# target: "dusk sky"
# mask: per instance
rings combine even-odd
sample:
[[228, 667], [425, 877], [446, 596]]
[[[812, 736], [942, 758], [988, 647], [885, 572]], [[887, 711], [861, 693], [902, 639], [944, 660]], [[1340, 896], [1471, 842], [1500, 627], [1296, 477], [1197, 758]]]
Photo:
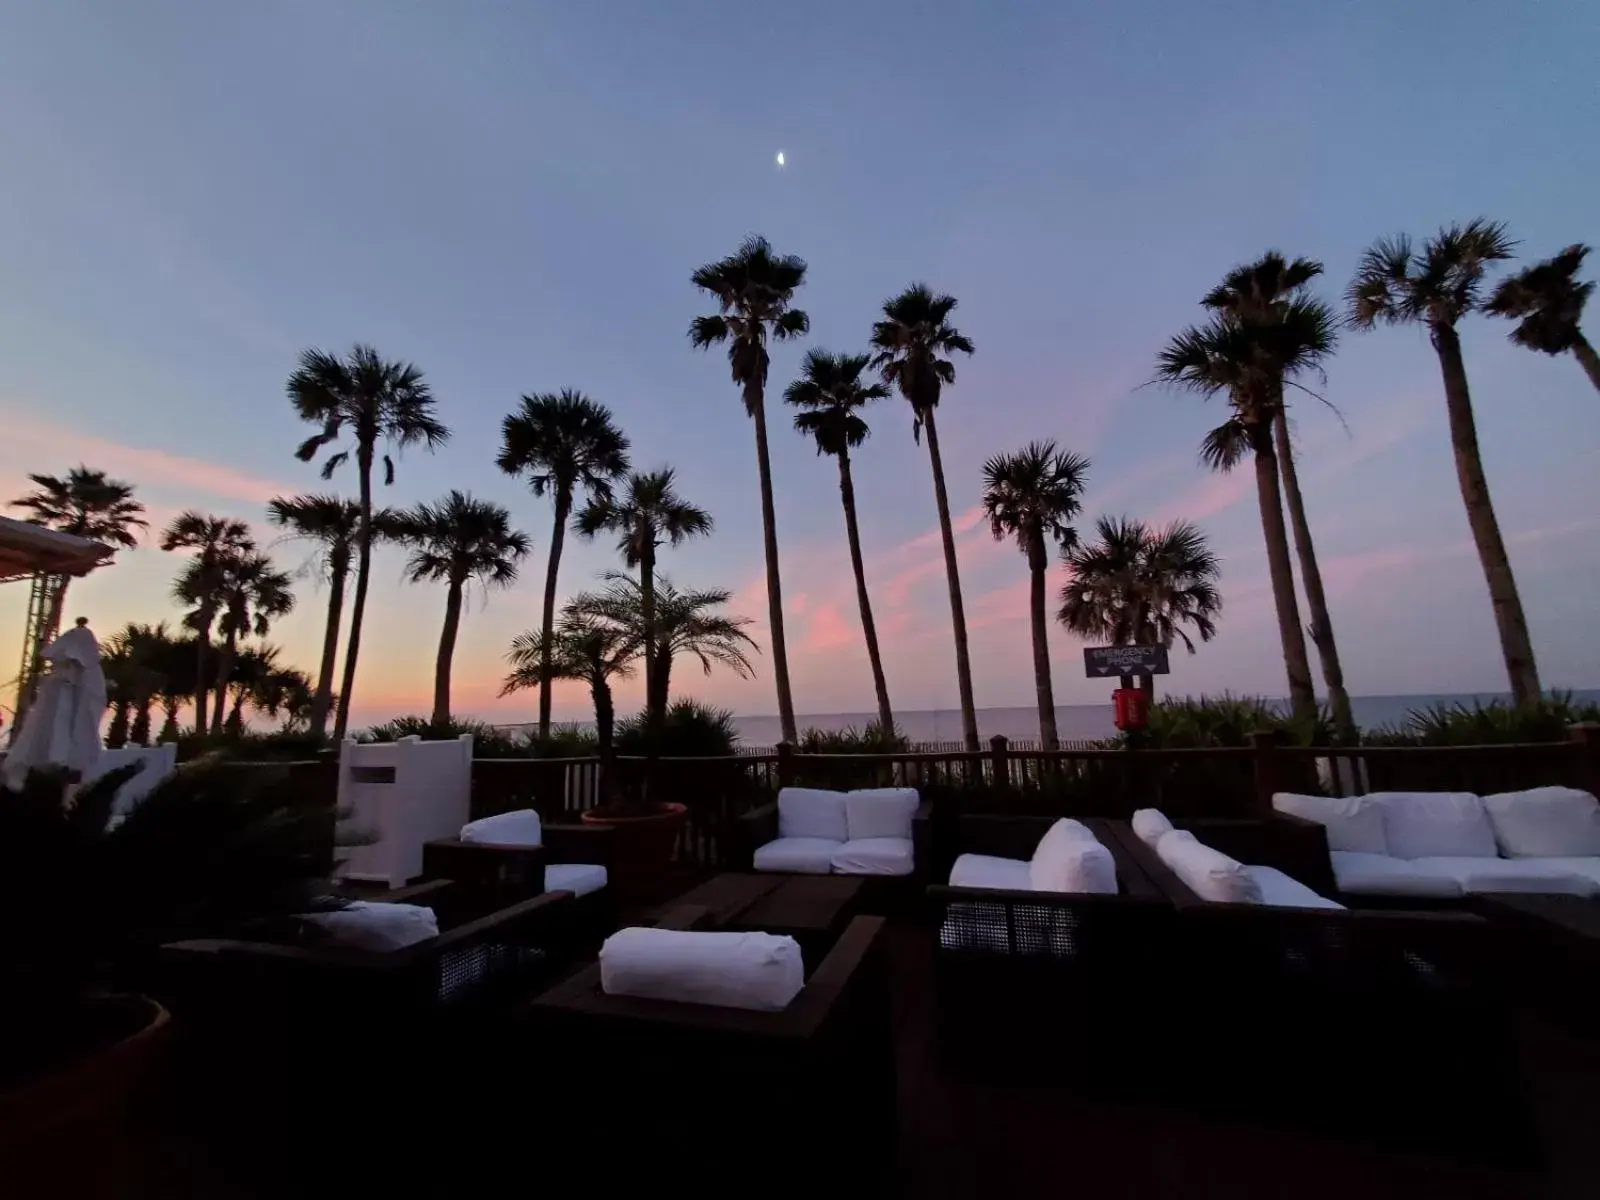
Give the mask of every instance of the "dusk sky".
[[[939, 411], [981, 706], [1032, 703], [1025, 559], [992, 539], [978, 512], [983, 459], [1045, 436], [1093, 460], [1083, 529], [1100, 513], [1198, 521], [1223, 559], [1226, 606], [1216, 641], [1174, 659], [1170, 690], [1285, 693], [1251, 472], [1208, 475], [1195, 450], [1224, 407], [1144, 384], [1163, 341], [1202, 315], [1197, 301], [1232, 266], [1271, 248], [1324, 261], [1321, 295], [1336, 301], [1371, 240], [1483, 215], [1507, 222], [1526, 261], [1599, 237], [1599, 6], [1591, 0], [1520, 5], [1469, 0], [1353, 3], [666, 3], [0, 2], [0, 499], [26, 491], [25, 473], [89, 464], [136, 484], [155, 529], [188, 506], [263, 522], [268, 497], [329, 488], [292, 450], [308, 434], [283, 394], [299, 350], [365, 341], [423, 368], [454, 437], [437, 455], [407, 452], [384, 502], [408, 505], [460, 487], [507, 505], [536, 544], [520, 585], [469, 604], [456, 657], [457, 712], [528, 721], [535, 695], [496, 700], [506, 643], [537, 622], [551, 507], [493, 468], [501, 419], [522, 393], [578, 387], [613, 408], [641, 467], [677, 466], [683, 494], [715, 515], [715, 536], [663, 555], [676, 583], [734, 589], [734, 611], [766, 622], [753, 435], [721, 352], [693, 352], [685, 330], [708, 306], [688, 276], [753, 232], [806, 259], [811, 338], [773, 353], [769, 415], [796, 710], [804, 714], [872, 708], [833, 463], [792, 432], [779, 396], [807, 347], [862, 350], [881, 302], [915, 279], [960, 298], [954, 321], [977, 345]], [[1345, 334], [1323, 393], [1345, 418], [1292, 393], [1303, 481], [1351, 693], [1503, 691], [1506, 680], [1452, 465], [1437, 361], [1421, 329]], [[1485, 459], [1547, 688], [1600, 686], [1600, 400], [1576, 363], [1513, 347], [1507, 323], [1474, 316], [1461, 327]], [[930, 472], [898, 397], [867, 413], [874, 434], [857, 456], [857, 499], [891, 696], [900, 710], [955, 707], [956, 682]], [[444, 588], [405, 584], [396, 550], [377, 555], [354, 714], [356, 724], [428, 708]], [[125, 621], [177, 620], [167, 590], [182, 562], [152, 545], [73, 586], [67, 610], [107, 637]], [[752, 715], [776, 711], [766, 664], [753, 683], [679, 668], [677, 689]], [[305, 579], [296, 612], [270, 635], [299, 666], [315, 668], [327, 591]], [[1052, 630], [1058, 703], [1105, 702], [1108, 683], [1084, 680], [1078, 639]], [[0, 586], [0, 680], [15, 673], [27, 589]], [[616, 564], [611, 544], [568, 541], [564, 594]], [[557, 718], [589, 716], [584, 689], [562, 685]], [[290, 544], [273, 551], [290, 568], [309, 554]], [[330, 485], [355, 494], [348, 466]]]

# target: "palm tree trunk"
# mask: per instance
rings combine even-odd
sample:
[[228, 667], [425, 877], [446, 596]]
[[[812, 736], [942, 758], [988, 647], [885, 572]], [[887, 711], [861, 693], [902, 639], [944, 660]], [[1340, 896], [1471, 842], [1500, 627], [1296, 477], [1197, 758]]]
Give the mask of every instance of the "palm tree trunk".
[[752, 381], [744, 388], [744, 400], [755, 426], [759, 482], [761, 498], [771, 648], [782, 738], [792, 744], [797, 740], [797, 735], [786, 653], [780, 573], [763, 389], [759, 381]]
[[358, 546], [357, 581], [352, 606], [352, 614], [333, 736], [336, 741], [343, 739], [347, 730], [359, 652], [361, 633], [370, 576], [372, 543], [373, 539], [371, 473], [373, 462], [372, 446], [363, 445], [358, 448], [359, 496], [361, 523]]
[[1349, 696], [1345, 686], [1329, 611], [1298, 479], [1285, 411], [1280, 399], [1273, 425], [1279, 469], [1310, 616], [1310, 635], [1317, 650], [1335, 726], [1346, 736], [1354, 732], [1354, 725]]
[[181, 700], [174, 696], [163, 697], [162, 706], [164, 719], [163, 724], [156, 736], [157, 744], [176, 740], [180, 733], [177, 721], [177, 714], [181, 705]]
[[118, 699], [112, 703], [112, 717], [104, 737], [104, 742], [107, 748], [120, 748], [128, 743], [132, 706], [131, 701]]
[[670, 699], [670, 678], [673, 661], [673, 656], [669, 647], [664, 645], [657, 648], [657, 665], [655, 683], [655, 694], [652, 703], [656, 705], [658, 711], [664, 715], [669, 707]]
[[1254, 463], [1259, 505], [1292, 711], [1296, 718], [1306, 721], [1315, 720], [1317, 706], [1304, 636], [1300, 622], [1279, 484], [1279, 468], [1269, 434], [1254, 439]]
[[640, 563], [641, 577], [641, 611], [644, 627], [644, 658], [646, 706], [647, 756], [653, 758], [657, 752], [657, 746], [665, 711], [657, 704], [656, 617], [654, 530], [650, 530], [641, 547]]
[[603, 771], [609, 765], [612, 755], [614, 720], [614, 703], [609, 683], [603, 678], [591, 681], [591, 692], [595, 710], [597, 751]]
[[129, 742], [143, 747], [150, 743], [151, 713], [154, 697], [142, 696], [135, 705], [133, 718], [128, 737]]
[[210, 731], [214, 734], [220, 734], [223, 730], [227, 693], [227, 686], [235, 663], [237, 642], [237, 633], [231, 627], [225, 638], [223, 647], [218, 659], [215, 706], [211, 716], [212, 723]]
[[225, 731], [233, 736], [239, 736], [243, 731], [243, 723], [242, 712], [245, 700], [245, 692], [241, 689], [235, 695], [224, 726]]
[[848, 449], [841, 445], [839, 457], [840, 489], [847, 529], [847, 536], [856, 586], [861, 621], [876, 695], [880, 726], [886, 735], [895, 729], [894, 717], [888, 694], [879, 645], [865, 577]]
[[978, 752], [980, 748], [972, 686], [967, 631], [948, 501], [933, 408], [921, 413], [926, 434], [934, 480], [937, 507], [946, 567], [955, 646], [959, 696], [965, 744], [968, 752]]
[[330, 590], [327, 619], [319, 671], [317, 689], [313, 699], [309, 722], [310, 731], [320, 741], [325, 735], [329, 708], [332, 696], [334, 675], [337, 669], [337, 654], [346, 580], [349, 565], [347, 552], [342, 561], [335, 559], [330, 562]]
[[203, 612], [201, 622], [197, 630], [196, 651], [196, 667], [194, 697], [194, 729], [196, 733], [203, 736], [207, 730], [207, 711], [208, 691], [206, 665], [210, 644], [210, 631], [213, 617]]
[[1528, 628], [1509, 559], [1492, 504], [1477, 439], [1469, 388], [1458, 336], [1453, 326], [1437, 325], [1430, 328], [1433, 344], [1440, 360], [1457, 475], [1469, 523], [1488, 587], [1514, 702], [1521, 706], [1540, 699], [1541, 689]]
[[445, 615], [437, 654], [432, 722], [437, 727], [444, 727], [450, 720], [450, 697], [453, 656], [458, 633], [461, 612], [463, 580], [451, 579], [448, 584]]
[[564, 545], [564, 538], [572, 503], [572, 489], [558, 487], [555, 497], [555, 517], [550, 546], [543, 602], [541, 669], [539, 700], [538, 735], [541, 742], [549, 738], [552, 713], [552, 693], [551, 666], [559, 565]]
[[58, 582], [53, 591], [50, 605], [42, 631], [46, 640], [53, 640], [58, 633], [64, 610], [65, 598], [72, 577], [63, 575], [58, 577]]
[[1028, 554], [1030, 575], [1030, 611], [1032, 627], [1033, 662], [1042, 747], [1046, 751], [1056, 750], [1059, 746], [1048, 643], [1048, 627], [1046, 615], [1046, 574], [1048, 559], [1041, 532], [1035, 528], [1029, 536]]
[[1600, 391], [1600, 356], [1580, 331], [1576, 336], [1571, 350], [1584, 369], [1594, 387]]

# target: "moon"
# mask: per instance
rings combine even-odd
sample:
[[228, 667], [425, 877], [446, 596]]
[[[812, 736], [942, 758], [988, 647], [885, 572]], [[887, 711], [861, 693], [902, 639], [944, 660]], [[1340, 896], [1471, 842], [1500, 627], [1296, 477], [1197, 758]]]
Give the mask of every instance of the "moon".
[[775, 156], [775, 163], [778, 168], [784, 168], [786, 165], [786, 156], [784, 150], [778, 150]]

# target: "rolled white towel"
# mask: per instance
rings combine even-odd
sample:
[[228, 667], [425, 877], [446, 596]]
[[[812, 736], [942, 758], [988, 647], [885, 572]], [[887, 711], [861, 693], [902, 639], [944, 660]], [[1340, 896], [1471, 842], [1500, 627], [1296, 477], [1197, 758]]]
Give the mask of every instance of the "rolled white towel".
[[602, 945], [599, 957], [603, 991], [612, 994], [763, 1011], [779, 1011], [787, 1007], [805, 983], [800, 948], [793, 938], [756, 932], [702, 932], [630, 927], [611, 935]]

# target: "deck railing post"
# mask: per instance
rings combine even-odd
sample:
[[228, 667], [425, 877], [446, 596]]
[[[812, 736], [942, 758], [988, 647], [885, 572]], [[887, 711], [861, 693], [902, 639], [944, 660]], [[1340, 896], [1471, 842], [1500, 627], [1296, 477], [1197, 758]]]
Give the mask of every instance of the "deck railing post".
[[1259, 730], [1250, 733], [1249, 740], [1253, 755], [1254, 807], [1259, 810], [1271, 811], [1273, 794], [1279, 790], [1278, 734], [1273, 731]]
[[1586, 722], [1575, 724], [1569, 728], [1569, 736], [1577, 756], [1577, 768], [1575, 774], [1579, 787], [1595, 795], [1600, 795], [1600, 724]]
[[998, 734], [990, 739], [992, 766], [992, 785], [997, 788], [1010, 788], [1010, 777], [1008, 740], [1005, 735]]
[[778, 759], [778, 782], [780, 788], [792, 786], [794, 778], [793, 745], [787, 741], [781, 741], [775, 746]]

